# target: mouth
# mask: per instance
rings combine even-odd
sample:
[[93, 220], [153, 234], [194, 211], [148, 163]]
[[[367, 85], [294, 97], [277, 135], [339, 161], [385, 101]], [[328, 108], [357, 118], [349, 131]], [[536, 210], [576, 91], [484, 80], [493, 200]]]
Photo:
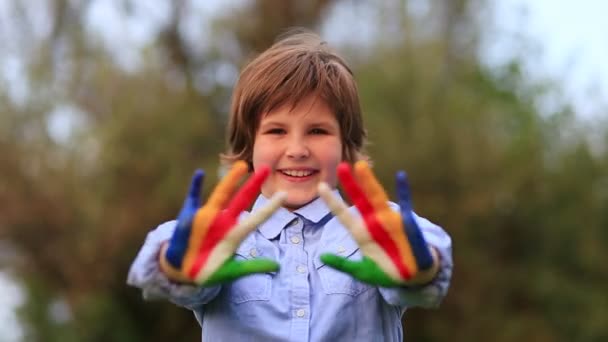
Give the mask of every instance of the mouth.
[[308, 169], [280, 169], [276, 171], [287, 179], [291, 181], [305, 181], [310, 179], [320, 172], [318, 170]]

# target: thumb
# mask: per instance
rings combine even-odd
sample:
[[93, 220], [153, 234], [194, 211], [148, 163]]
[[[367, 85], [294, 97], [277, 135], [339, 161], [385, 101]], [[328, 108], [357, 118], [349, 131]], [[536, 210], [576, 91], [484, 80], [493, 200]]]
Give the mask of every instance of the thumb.
[[242, 261], [238, 261], [233, 258], [228, 260], [215, 272], [204, 283], [205, 286], [214, 285], [230, 282], [244, 276], [256, 273], [262, 273], [275, 272], [279, 270], [279, 265], [274, 261], [267, 259], [257, 259]]
[[397, 287], [401, 285], [400, 283], [394, 280], [385, 272], [371, 259], [365, 255], [360, 261], [351, 261], [346, 258], [331, 254], [323, 254], [319, 257], [326, 265], [351, 275], [358, 280], [375, 286], [392, 287]]

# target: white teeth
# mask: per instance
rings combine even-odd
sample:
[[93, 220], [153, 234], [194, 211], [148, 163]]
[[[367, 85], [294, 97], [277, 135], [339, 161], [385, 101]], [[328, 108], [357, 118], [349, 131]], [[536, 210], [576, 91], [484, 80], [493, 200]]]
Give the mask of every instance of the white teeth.
[[281, 172], [289, 176], [296, 177], [305, 177], [310, 175], [314, 172], [313, 171], [295, 170], [282, 170]]

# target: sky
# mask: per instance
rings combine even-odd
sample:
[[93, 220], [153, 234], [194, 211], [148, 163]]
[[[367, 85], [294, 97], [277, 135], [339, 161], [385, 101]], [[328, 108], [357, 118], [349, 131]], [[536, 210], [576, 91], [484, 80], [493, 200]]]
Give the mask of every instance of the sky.
[[16, 307], [22, 304], [24, 300], [24, 294], [17, 284], [14, 278], [7, 272], [0, 271], [0, 323], [0, 341], [7, 342], [14, 342], [21, 341], [23, 336], [23, 329], [20, 325], [14, 311]]
[[[600, 110], [608, 108], [608, 23], [606, 17], [608, 10], [608, 0], [579, 0], [575, 1], [559, 0], [495, 0], [493, 4], [495, 17], [493, 31], [495, 39], [487, 42], [481, 53], [487, 66], [497, 66], [513, 57], [521, 57], [525, 64], [526, 75], [532, 80], [558, 80], [563, 90], [558, 96], [572, 102], [577, 113], [583, 118], [589, 120], [605, 115]], [[138, 2], [143, 4], [139, 10], [149, 14], [147, 22], [127, 23], [123, 26], [105, 25], [116, 14], [111, 11], [111, 0], [102, 0], [88, 14], [91, 20], [90, 30], [99, 30], [98, 22], [104, 23], [106, 35], [113, 42], [117, 36], [125, 37], [125, 32], [131, 32], [121, 44], [145, 43], [156, 23], [166, 20], [162, 7], [153, 6], [148, 2]], [[10, 274], [0, 272], [0, 341], [10, 342], [22, 340], [23, 332], [14, 314], [14, 308], [24, 301], [23, 294]], [[25, 85], [16, 81], [22, 67], [15, 58], [4, 59], [0, 57], [0, 81], [11, 82], [17, 94], [23, 94]], [[232, 0], [223, 2], [223, 7], [217, 5], [222, 2], [198, 0], [194, 3], [208, 15], [219, 13], [229, 7], [238, 5], [244, 0]], [[360, 13], [347, 11], [333, 20], [342, 21], [360, 17]], [[185, 28], [201, 30], [201, 25], [187, 20], [183, 24]], [[125, 56], [122, 62], [127, 67], [136, 60], [136, 56]], [[60, 133], [61, 127], [69, 124], [69, 120], [52, 123]], [[523, 36], [533, 40], [532, 46], [523, 45]], [[424, 8], [425, 0], [411, 1]], [[0, 0], [0, 20], [4, 2]], [[45, 23], [41, 20], [40, 25], [44, 29]]]
[[[490, 64], [499, 63], [506, 57], [519, 54], [525, 62], [529, 79], [551, 79], [559, 81], [565, 99], [573, 103], [578, 115], [586, 119], [592, 119], [606, 115], [601, 111], [608, 109], [608, 22], [606, 18], [608, 11], [608, 0], [579, 0], [575, 1], [559, 0], [503, 0], [495, 1], [497, 20], [498, 38], [486, 52], [486, 62]], [[536, 42], [530, 59], [530, 49], [521, 48], [522, 34]]]
[[[481, 55], [488, 67], [497, 66], [514, 56], [522, 58], [526, 67], [525, 71], [530, 80], [556, 80], [564, 92], [554, 95], [573, 103], [576, 113], [585, 118], [593, 118], [600, 114], [600, 105], [608, 106], [608, 63], [608, 24], [605, 19], [608, 8], [608, 0], [533, 0], [489, 0], [493, 10], [489, 15], [488, 32], [491, 40], [487, 41]], [[117, 19], [118, 13], [112, 11], [111, 0], [101, 0], [89, 13], [90, 30], [103, 31], [101, 39], [110, 44], [116, 44], [115, 36], [130, 32], [129, 39], [122, 39], [126, 47], [130, 44], [145, 43], [156, 25], [167, 19], [162, 6], [155, 6], [148, 2], [141, 2], [138, 10], [146, 14], [146, 21], [126, 22], [123, 28], [119, 25], [107, 25], [108, 20]], [[364, 26], [363, 16], [371, 14], [363, 3], [352, 1], [344, 1], [334, 9], [323, 35], [326, 39], [363, 41], [373, 39], [376, 34], [387, 34], [376, 30], [373, 24]], [[197, 0], [193, 2], [198, 13], [203, 13], [203, 22], [209, 22], [204, 19], [222, 13], [239, 6], [246, 0], [213, 1]], [[200, 43], [194, 46], [204, 46], [205, 33], [211, 31], [209, 26], [201, 25], [201, 17], [187, 16], [182, 24], [186, 35]], [[409, 0], [408, 5], [411, 10], [424, 11], [430, 0]], [[137, 63], [137, 56], [122, 55], [122, 63], [128, 68], [130, 63]], [[356, 28], [343, 23], [359, 22]], [[550, 104], [546, 109], [551, 110]]]

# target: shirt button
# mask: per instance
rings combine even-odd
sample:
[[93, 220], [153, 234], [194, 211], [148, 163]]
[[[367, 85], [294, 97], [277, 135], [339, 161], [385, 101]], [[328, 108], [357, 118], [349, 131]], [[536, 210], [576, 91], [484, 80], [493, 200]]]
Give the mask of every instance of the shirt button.
[[250, 256], [255, 257], [258, 255], [257, 250], [254, 248], [253, 247], [250, 251]]
[[306, 273], [307, 269], [305, 266], [299, 265], [300, 266], [297, 266], [296, 270], [298, 271], [296, 272], [302, 273]]
[[342, 246], [338, 246], [337, 251], [338, 254], [341, 254], [345, 252], [345, 248]]
[[298, 309], [296, 313], [297, 317], [304, 317], [306, 313], [304, 309]]
[[293, 244], [298, 244], [300, 242], [300, 238], [297, 236], [292, 236], [291, 239], [290, 239]]
[[298, 224], [299, 220], [299, 218], [296, 218], [294, 219], [290, 222], [288, 226], [290, 226], [290, 227], [295, 225]]

